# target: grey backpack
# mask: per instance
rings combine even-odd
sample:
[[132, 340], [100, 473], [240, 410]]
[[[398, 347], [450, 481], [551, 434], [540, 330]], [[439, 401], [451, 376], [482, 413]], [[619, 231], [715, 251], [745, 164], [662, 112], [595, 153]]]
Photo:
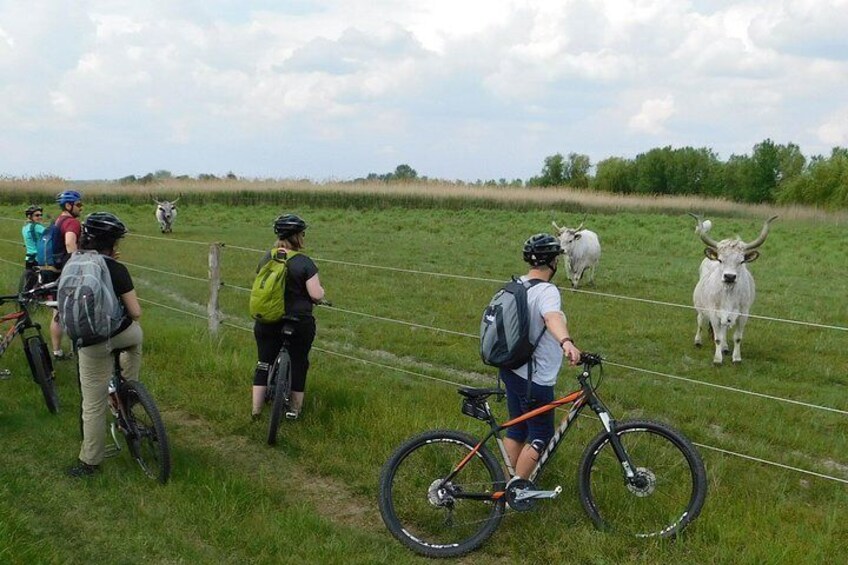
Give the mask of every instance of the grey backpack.
[[544, 333], [545, 329], [533, 340], [529, 334], [530, 318], [527, 297], [527, 289], [545, 281], [537, 280], [522, 281], [514, 278], [493, 296], [483, 314], [480, 327], [480, 355], [485, 364], [502, 368], [515, 369], [529, 362], [535, 349]]
[[78, 347], [87, 346], [106, 341], [120, 325], [124, 317], [123, 305], [114, 290], [105, 257], [95, 251], [77, 251], [71, 255], [63, 268], [59, 281], [57, 299], [61, 323], [70, 338]]

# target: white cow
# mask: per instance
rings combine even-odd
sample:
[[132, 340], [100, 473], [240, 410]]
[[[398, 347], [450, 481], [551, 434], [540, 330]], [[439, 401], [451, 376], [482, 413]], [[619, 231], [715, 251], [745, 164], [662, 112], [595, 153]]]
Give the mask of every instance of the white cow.
[[601, 248], [597, 234], [589, 230], [584, 230], [582, 221], [577, 229], [561, 228], [553, 221], [553, 226], [557, 233], [567, 258], [566, 265], [568, 274], [573, 287], [577, 287], [579, 282], [587, 270], [591, 270], [590, 279], [590, 284], [594, 285], [595, 270], [601, 256]]
[[156, 218], [160, 225], [161, 233], [171, 233], [172, 231], [173, 224], [177, 215], [176, 203], [179, 199], [179, 197], [173, 201], [159, 201], [154, 198], [154, 202], [158, 205], [155, 214]]
[[766, 221], [758, 237], [750, 243], [746, 243], [738, 237], [717, 242], [702, 229], [698, 231], [700, 238], [707, 246], [705, 250], [706, 259], [702, 262], [700, 279], [693, 292], [693, 300], [697, 313], [697, 329], [694, 342], [696, 346], [702, 346], [701, 331], [709, 320], [716, 347], [712, 363], [719, 365], [723, 362], [723, 355], [728, 353], [727, 335], [729, 328], [734, 328], [732, 362], [737, 363], [741, 362], [741, 343], [749, 311], [755, 299], [755, 282], [746, 265], [759, 257], [758, 249], [768, 237], [769, 225], [778, 216], [773, 216]]

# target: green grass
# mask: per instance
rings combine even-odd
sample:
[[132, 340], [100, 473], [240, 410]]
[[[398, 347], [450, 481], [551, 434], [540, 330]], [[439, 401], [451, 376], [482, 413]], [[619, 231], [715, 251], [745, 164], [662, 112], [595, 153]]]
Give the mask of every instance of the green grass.
[[[291, 558], [327, 562], [403, 562], [415, 560], [383, 528], [374, 500], [379, 469], [394, 447], [408, 436], [435, 427], [459, 428], [479, 435], [483, 427], [459, 413], [459, 398], [450, 385], [314, 351], [303, 420], [284, 426], [277, 449], [264, 446], [265, 427], [249, 425], [249, 392], [255, 353], [251, 332], [228, 327], [210, 338], [204, 321], [144, 303], [145, 354], [143, 376], [162, 408], [174, 452], [173, 482], [161, 489], [144, 480], [125, 453], [106, 462], [101, 476], [83, 483], [63, 478], [61, 471], [78, 453], [77, 392], [72, 365], [58, 366], [62, 414], [50, 417], [26, 372], [21, 346], [15, 342], [0, 362], [15, 374], [0, 383], [0, 562], [84, 562], [99, 558], [120, 562], [275, 562]], [[550, 229], [550, 222], [577, 224], [583, 215], [569, 209], [401, 208], [388, 199], [375, 209], [340, 197], [336, 203], [306, 199], [295, 208], [310, 222], [306, 250], [318, 260], [322, 280], [337, 309], [319, 309], [317, 347], [451, 381], [476, 382], [493, 374], [480, 364], [475, 339], [364, 318], [341, 309], [476, 335], [481, 311], [498, 284], [381, 270], [329, 262], [341, 261], [500, 280], [523, 269], [518, 250], [526, 235]], [[576, 499], [575, 469], [583, 447], [597, 430], [591, 419], [583, 419], [559, 451], [545, 483], [563, 485], [562, 497], [532, 513], [508, 516], [499, 530], [471, 559], [608, 563], [701, 562], [823, 562], [848, 552], [847, 485], [702, 449], [711, 487], [702, 517], [676, 542], [642, 542], [594, 531]], [[846, 332], [756, 319], [749, 321], [741, 366], [712, 367], [712, 348], [693, 348], [694, 314], [691, 310], [563, 290], [564, 306], [579, 347], [603, 352], [612, 362], [846, 410]], [[672, 423], [696, 442], [848, 479], [846, 416], [608, 366], [600, 393], [617, 417], [651, 417]], [[845, 269], [848, 257], [840, 222], [782, 219], [774, 223], [760, 259], [751, 266], [759, 287], [753, 314], [843, 326], [848, 315]], [[689, 305], [703, 246], [692, 232], [693, 222], [685, 215], [619, 211], [592, 215], [586, 225], [600, 233], [603, 251], [595, 292]], [[182, 207], [173, 238], [263, 248], [271, 244], [269, 223], [281, 210], [271, 205], [226, 207], [215, 203]], [[207, 275], [207, 247], [128, 236], [121, 249], [126, 262], [203, 278]], [[204, 316], [209, 284], [131, 267], [141, 297]], [[224, 247], [221, 306], [229, 321], [247, 328], [246, 295], [231, 286], [249, 287], [259, 254]], [[136, 234], [159, 236], [151, 206], [115, 202], [109, 205]], [[755, 237], [763, 219], [741, 216], [716, 219], [713, 236]], [[16, 267], [1, 263], [0, 284], [11, 290], [18, 277]], [[0, 239], [18, 240], [20, 225], [0, 220]], [[0, 257], [17, 262], [21, 250], [0, 241]], [[569, 370], [562, 371], [559, 389], [565, 391], [575, 383]], [[1, 217], [17, 217], [17, 207], [0, 206]]]

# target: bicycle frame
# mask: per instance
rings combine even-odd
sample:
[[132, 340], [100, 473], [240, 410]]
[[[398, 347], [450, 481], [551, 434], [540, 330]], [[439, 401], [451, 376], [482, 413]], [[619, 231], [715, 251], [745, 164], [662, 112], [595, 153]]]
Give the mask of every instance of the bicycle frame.
[[[534, 482], [564, 438], [575, 420], [587, 405], [597, 414], [610, 440], [611, 445], [621, 464], [626, 478], [631, 479], [635, 476], [632, 463], [615, 432], [616, 427], [614, 419], [589, 382], [590, 371], [585, 365], [578, 379], [582, 388], [502, 424], [498, 424], [491, 412], [488, 401], [482, 400], [491, 430], [463, 459], [442, 482], [443, 485], [449, 483], [492, 437], [496, 439], [501, 456], [511, 477], [516, 474], [500, 433], [513, 426], [536, 416], [543, 414], [567, 404], [572, 404], [572, 407], [563, 419], [550, 440], [529, 477]], [[504, 490], [489, 494], [479, 494], [454, 492], [453, 496], [457, 498], [482, 499], [498, 499], [504, 495]]]
[[19, 310], [0, 317], [0, 324], [7, 322], [13, 322], [0, 340], [0, 356], [2, 356], [17, 335], [22, 334], [27, 330], [32, 328], [40, 332], [41, 325], [31, 320], [27, 306], [19, 297], [8, 297], [0, 297], [0, 302], [4, 299], [13, 299], [17, 301]]

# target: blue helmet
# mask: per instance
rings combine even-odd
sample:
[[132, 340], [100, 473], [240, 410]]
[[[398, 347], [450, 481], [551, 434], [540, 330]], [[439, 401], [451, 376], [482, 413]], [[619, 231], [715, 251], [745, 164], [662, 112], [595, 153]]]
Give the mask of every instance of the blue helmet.
[[57, 195], [56, 201], [62, 208], [66, 204], [72, 204], [78, 202], [82, 200], [81, 194], [77, 191], [65, 191]]

